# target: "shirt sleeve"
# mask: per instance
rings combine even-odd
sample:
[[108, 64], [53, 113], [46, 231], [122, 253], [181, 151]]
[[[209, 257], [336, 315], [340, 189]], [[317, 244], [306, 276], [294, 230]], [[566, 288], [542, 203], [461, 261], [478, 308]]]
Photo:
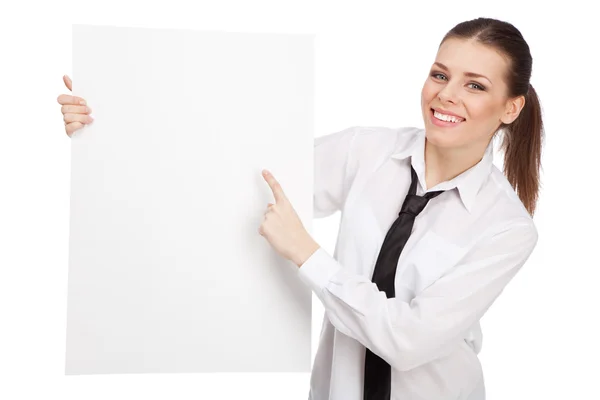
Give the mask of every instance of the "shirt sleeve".
[[409, 302], [394, 298], [388, 299], [369, 278], [346, 271], [340, 263], [320, 248], [298, 269], [299, 278], [312, 289], [323, 304], [330, 321], [341, 332], [353, 338], [379, 356], [394, 368], [404, 371], [412, 369], [451, 353], [472, 327], [483, 315], [526, 261], [537, 243], [537, 231], [533, 223], [519, 223], [485, 238], [456, 265]]
[[314, 181], [313, 218], [321, 218], [326, 217], [341, 209], [345, 200], [351, 178], [348, 173], [348, 167], [351, 154], [352, 143], [360, 127], [354, 126], [340, 131], [316, 138], [314, 141]]

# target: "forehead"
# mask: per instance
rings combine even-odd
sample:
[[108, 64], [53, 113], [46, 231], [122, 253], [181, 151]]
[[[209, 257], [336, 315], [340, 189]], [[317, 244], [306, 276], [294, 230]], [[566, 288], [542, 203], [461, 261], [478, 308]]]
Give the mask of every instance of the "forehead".
[[464, 72], [472, 72], [487, 76], [495, 83], [503, 80], [504, 74], [508, 65], [506, 59], [499, 54], [496, 50], [472, 40], [452, 39], [448, 39], [439, 48], [435, 61], [439, 62], [448, 67], [451, 72], [461, 74]]

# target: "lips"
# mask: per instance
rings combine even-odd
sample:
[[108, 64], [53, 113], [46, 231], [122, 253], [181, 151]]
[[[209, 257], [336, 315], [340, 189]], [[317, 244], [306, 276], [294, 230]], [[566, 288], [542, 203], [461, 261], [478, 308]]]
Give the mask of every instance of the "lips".
[[445, 129], [453, 129], [461, 125], [464, 121], [456, 122], [440, 120], [434, 116], [434, 110], [430, 108], [430, 113], [429, 117], [432, 124], [438, 127]]
[[463, 122], [467, 120], [463, 117], [453, 113], [449, 112], [445, 112], [439, 109], [437, 109], [431, 108], [431, 111], [434, 112], [438, 112], [438, 113], [446, 115], [451, 116], [458, 118], [462, 119], [461, 120], [460, 122]]

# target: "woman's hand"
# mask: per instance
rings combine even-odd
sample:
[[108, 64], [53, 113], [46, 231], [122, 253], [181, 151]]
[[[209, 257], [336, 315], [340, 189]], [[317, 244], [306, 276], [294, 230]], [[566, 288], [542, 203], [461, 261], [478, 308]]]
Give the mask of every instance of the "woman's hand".
[[264, 170], [262, 175], [269, 185], [273, 193], [276, 204], [269, 203], [262, 223], [259, 229], [259, 233], [263, 236], [280, 255], [292, 261], [299, 267], [320, 247], [307, 232], [291, 204], [285, 195], [280, 184], [276, 180], [268, 171]]
[[[81, 128], [85, 124], [90, 124], [94, 119], [88, 115], [91, 111], [83, 98], [66, 94], [60, 94], [57, 99], [58, 103], [62, 105], [61, 110], [65, 124], [65, 129], [66, 133], [70, 138], [73, 132]], [[67, 75], [63, 76], [63, 80], [68, 89], [72, 92], [72, 81]]]

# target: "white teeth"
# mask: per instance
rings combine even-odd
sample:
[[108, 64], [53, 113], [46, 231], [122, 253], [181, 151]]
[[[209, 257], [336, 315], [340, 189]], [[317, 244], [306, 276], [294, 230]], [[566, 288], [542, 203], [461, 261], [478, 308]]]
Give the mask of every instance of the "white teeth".
[[438, 119], [445, 121], [448, 121], [456, 123], [458, 122], [462, 122], [463, 120], [464, 119], [452, 116], [442, 114], [434, 110], [434, 116]]

